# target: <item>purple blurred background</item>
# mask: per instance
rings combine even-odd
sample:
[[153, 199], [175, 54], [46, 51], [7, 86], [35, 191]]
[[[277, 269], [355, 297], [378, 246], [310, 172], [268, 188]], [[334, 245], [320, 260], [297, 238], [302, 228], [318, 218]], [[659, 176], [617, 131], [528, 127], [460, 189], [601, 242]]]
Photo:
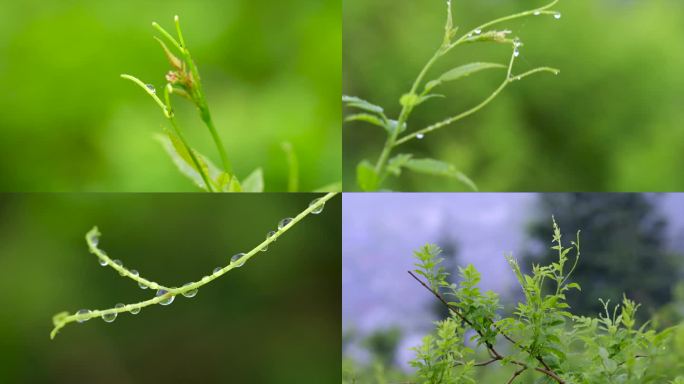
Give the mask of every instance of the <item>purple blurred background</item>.
[[[406, 362], [413, 356], [408, 348], [418, 344], [422, 336], [432, 328], [434, 298], [408, 275], [407, 271], [413, 269], [413, 251], [426, 243], [456, 243], [458, 248], [458, 262], [461, 266], [471, 262], [482, 274], [481, 287], [501, 293], [504, 297], [516, 288], [512, 275], [503, 255], [512, 251], [514, 256], [533, 245], [525, 230], [531, 221], [540, 219], [538, 207], [539, 194], [433, 193], [346, 193], [343, 197], [343, 333], [362, 337], [377, 330], [397, 326], [401, 329], [403, 336], [399, 345], [397, 361]], [[666, 237], [669, 245], [673, 250], [684, 251], [684, 194], [650, 194], [657, 208], [668, 221]], [[363, 360], [365, 352], [356, 342], [347, 346], [345, 353]]]

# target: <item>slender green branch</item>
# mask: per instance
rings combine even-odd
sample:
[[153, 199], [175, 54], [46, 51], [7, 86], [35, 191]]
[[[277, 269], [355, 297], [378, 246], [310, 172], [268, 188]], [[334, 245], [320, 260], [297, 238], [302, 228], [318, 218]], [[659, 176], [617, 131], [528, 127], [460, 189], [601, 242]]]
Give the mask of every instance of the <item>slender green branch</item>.
[[149, 95], [153, 98], [153, 99], [160, 107], [164, 113], [165, 117], [169, 118], [170, 112], [160, 98], [156, 94], [156, 90], [143, 82], [139, 79], [131, 75], [125, 74], [121, 74], [120, 77], [132, 81], [145, 91]]
[[122, 275], [153, 289], [159, 289], [158, 295], [150, 299], [131, 304], [121, 305], [109, 309], [88, 311], [84, 313], [73, 313], [63, 312], [56, 314], [53, 318], [54, 327], [50, 335], [52, 340], [62, 328], [71, 322], [83, 322], [91, 319], [124, 312], [132, 312], [136, 313], [143, 308], [156, 304], [165, 303], [176, 296], [185, 294], [196, 290], [234, 269], [242, 266], [258, 253], [267, 249], [269, 245], [310, 214], [320, 213], [325, 203], [338, 193], [333, 192], [316, 199], [304, 210], [293, 218], [286, 222], [281, 222], [277, 230], [269, 234], [266, 239], [251, 250], [238, 258], [233, 258], [226, 266], [214, 270], [212, 274], [203, 277], [197, 281], [186, 284], [179, 288], [175, 287], [169, 288], [141, 277], [113, 261], [108, 255], [97, 247], [99, 240], [100, 233], [97, 228], [93, 228], [85, 237], [90, 250], [101, 260], [105, 261]]

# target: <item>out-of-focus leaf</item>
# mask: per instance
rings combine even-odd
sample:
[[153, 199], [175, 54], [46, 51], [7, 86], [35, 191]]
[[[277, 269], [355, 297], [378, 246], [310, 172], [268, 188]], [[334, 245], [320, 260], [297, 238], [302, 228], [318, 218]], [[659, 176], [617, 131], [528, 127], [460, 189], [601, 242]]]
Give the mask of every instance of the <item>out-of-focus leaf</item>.
[[384, 113], [384, 109], [381, 107], [373, 104], [365, 100], [353, 96], [349, 96], [343, 95], [342, 98], [342, 102], [346, 104], [348, 107], [355, 108], [363, 110], [381, 115]]
[[243, 180], [242, 185], [242, 190], [245, 192], [263, 192], [264, 188], [263, 172], [261, 168], [257, 168], [249, 175]]
[[433, 159], [426, 158], [424, 159], [409, 159], [404, 165], [404, 167], [418, 173], [454, 178], [462, 182], [474, 191], [478, 190], [474, 182], [461, 172], [456, 169], [456, 167], [448, 163]]
[[[202, 177], [198, 169], [192, 159], [188, 151], [185, 147], [180, 139], [174, 134], [168, 131], [166, 135], [158, 134], [156, 137], [181, 173], [192, 180], [197, 186], [204, 190], [208, 190], [207, 186]], [[200, 161], [200, 165], [203, 166], [203, 165]]]
[[353, 121], [361, 121], [369, 123], [386, 129], [385, 124], [380, 118], [375, 115], [365, 113], [361, 113], [346, 117], [345, 120], [346, 122]]
[[475, 63], [466, 64], [452, 69], [441, 75], [438, 79], [428, 82], [425, 87], [426, 93], [442, 83], [456, 80], [487, 69], [506, 68], [506, 66], [498, 63], [475, 62]]
[[401, 176], [401, 168], [412, 158], [412, 154], [398, 154], [389, 160], [387, 167], [387, 172], [396, 176]]
[[372, 164], [366, 160], [364, 160], [358, 164], [357, 169], [357, 181], [360, 188], [364, 191], [375, 191], [378, 186], [378, 176]]

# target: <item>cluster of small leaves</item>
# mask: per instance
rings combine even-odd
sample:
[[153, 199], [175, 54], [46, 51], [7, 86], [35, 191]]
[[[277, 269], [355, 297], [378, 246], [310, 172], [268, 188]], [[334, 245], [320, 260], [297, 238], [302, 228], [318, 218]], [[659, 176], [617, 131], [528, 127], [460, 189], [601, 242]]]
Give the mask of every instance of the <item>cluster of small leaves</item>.
[[[473, 190], [477, 190], [476, 185], [453, 165], [436, 159], [426, 158], [416, 158], [411, 153], [401, 153], [389, 158], [394, 150], [400, 145], [414, 139], [422, 139], [425, 135], [456, 122], [477, 112], [491, 102], [510, 83], [539, 72], [549, 72], [557, 74], [558, 70], [546, 67], [539, 67], [518, 75], [512, 73], [514, 64], [522, 44], [518, 39], [509, 37], [511, 30], [490, 29], [495, 25], [511, 20], [529, 16], [552, 15], [559, 19], [560, 13], [550, 10], [559, 0], [543, 7], [500, 18], [481, 25], [457, 38], [458, 28], [454, 26], [451, 8], [451, 0], [447, 0], [447, 19], [442, 43], [433, 56], [427, 63], [416, 78], [410, 91], [399, 98], [401, 111], [397, 119], [388, 118], [383, 108], [370, 102], [354, 96], [343, 96], [342, 101], [345, 106], [360, 112], [345, 117], [345, 121], [359, 121], [383, 128], [387, 138], [377, 161], [374, 165], [368, 160], [361, 161], [357, 167], [357, 183], [363, 191], [373, 191], [381, 189], [388, 176], [400, 176], [403, 169], [422, 174], [445, 177], [458, 180]], [[506, 70], [506, 75], [500, 86], [482, 102], [470, 109], [400, 137], [408, 128], [408, 121], [414, 109], [420, 105], [432, 99], [446, 97], [433, 91], [444, 83], [459, 80], [484, 70]], [[496, 43], [512, 46], [511, 55], [508, 65], [498, 63], [476, 62], [458, 66], [429, 81], [424, 81], [427, 74], [435, 63], [457, 46], [473, 43]], [[418, 91], [422, 84], [424, 90]]]
[[[472, 383], [475, 368], [493, 365], [512, 366], [515, 370], [507, 382], [512, 384], [524, 371], [535, 371], [539, 376], [536, 382], [543, 383], [591, 384], [612, 383], [632, 384], [643, 383], [681, 383], [684, 378], [674, 378], [666, 372], [650, 369], [654, 361], [665, 354], [673, 328], [658, 332], [647, 323], [637, 327], [635, 315], [639, 305], [625, 297], [622, 303], [610, 309], [608, 302], [604, 303], [605, 313], [594, 317], [573, 316], [566, 301], [566, 294], [580, 289], [579, 284], [568, 281], [579, 260], [580, 251], [579, 234], [569, 247], [563, 247], [560, 230], [554, 219], [553, 226], [554, 230], [551, 249], [557, 252], [558, 260], [546, 266], [534, 265], [531, 274], [524, 273], [512, 256], [507, 259], [522, 289], [524, 299], [518, 303], [511, 316], [502, 316], [497, 294], [490, 292], [482, 293], [478, 287], [480, 275], [472, 265], [460, 269], [460, 282], [456, 284], [446, 282], [447, 273], [440, 265], [439, 248], [434, 245], [426, 245], [415, 253], [417, 270], [412, 275], [450, 310], [451, 316], [445, 320], [437, 322], [435, 334], [425, 337], [421, 346], [415, 348], [416, 357], [411, 363], [417, 369], [417, 375], [421, 383], [440, 384]], [[475, 356], [484, 349], [491, 359], [476, 363]], [[423, 276], [428, 282], [423, 282], [417, 275]]]
[[[181, 173], [190, 179], [200, 188], [209, 192], [264, 192], [263, 172], [261, 168], [256, 169], [240, 181], [234, 173], [220, 137], [215, 127], [203, 89], [198, 69], [185, 43], [181, 30], [178, 16], [175, 16], [176, 39], [156, 22], [152, 24], [166, 41], [156, 37], [163, 50], [171, 68], [165, 75], [166, 84], [163, 88], [163, 101], [157, 94], [157, 90], [152, 84], [148, 84], [133, 76], [126, 74], [120, 75], [141, 87], [159, 105], [173, 130], [165, 129], [165, 134], [156, 136]], [[177, 121], [172, 103], [171, 95], [176, 95], [188, 100], [195, 106], [201, 119], [209, 131], [221, 158], [221, 167], [214, 165], [211, 160], [190, 146]], [[296, 155], [291, 144], [286, 142], [281, 145], [286, 156], [289, 170], [288, 191], [295, 193], [298, 189], [298, 168]], [[336, 183], [317, 189], [321, 192], [338, 191], [342, 188]]]

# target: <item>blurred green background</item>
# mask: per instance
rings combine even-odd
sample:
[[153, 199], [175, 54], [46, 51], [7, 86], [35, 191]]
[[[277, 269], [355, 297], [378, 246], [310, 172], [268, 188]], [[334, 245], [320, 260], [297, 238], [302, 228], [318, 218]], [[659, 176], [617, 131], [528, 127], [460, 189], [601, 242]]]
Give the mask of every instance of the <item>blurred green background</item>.
[[121, 314], [112, 325], [95, 318], [83, 324], [67, 324], [52, 342], [49, 338], [52, 315], [63, 310], [109, 308], [118, 302], [131, 303], [151, 297], [155, 292], [139, 289], [137, 284], [100, 265], [86, 247], [84, 235], [93, 225], [98, 225], [103, 234], [99, 245], [113, 257], [121, 259], [126, 267], [138, 269], [142, 276], [173, 286], [196, 280], [220, 265], [226, 265], [231, 254], [245, 252], [260, 243], [280, 219], [300, 213], [317, 194], [235, 195], [228, 196], [160, 194], [5, 194], [0, 196], [0, 309], [0, 383], [331, 383], [339, 380], [341, 368], [341, 200], [338, 196], [328, 202], [322, 214], [308, 217], [292, 228], [265, 252], [256, 256], [242, 267], [200, 289], [195, 298], [177, 297], [169, 307], [150, 306], [137, 315]]
[[[178, 172], [153, 135], [168, 125], [157, 105], [135, 85], [118, 77], [127, 72], [161, 88], [169, 65], [158, 43], [153, 38], [152, 20], [173, 31], [173, 15], [181, 16], [185, 39], [199, 67], [207, 97], [216, 124], [237, 175], [242, 178], [261, 165], [264, 169], [267, 191], [285, 191], [287, 186], [287, 164], [279, 143], [290, 140], [299, 156], [301, 191], [309, 191], [341, 179], [340, 87], [341, 79], [341, 12], [339, 3], [313, 0], [295, 0], [260, 2], [245, 0], [153, 1], [79, 1], [33, 0], [0, 2], [0, 80], [4, 91], [0, 93], [0, 191], [197, 191], [193, 184]], [[209, 134], [196, 113], [183, 99], [178, 99], [178, 117], [192, 145], [219, 164], [218, 155]]]
[[[562, 0], [556, 8], [563, 13], [560, 21], [548, 16], [533, 17], [501, 25], [512, 30], [525, 44], [516, 65], [517, 74], [538, 66], [553, 66], [562, 70], [559, 76], [541, 74], [513, 84], [484, 110], [452, 126], [400, 147], [398, 151], [450, 161], [473, 179], [483, 191], [679, 191], [684, 187], [681, 165], [684, 160], [684, 75], [684, 53], [680, 39], [684, 31], [684, 3], [666, 0], [639, 1], [617, 0]], [[393, 119], [399, 114], [399, 97], [409, 89], [418, 72], [441, 43], [446, 10], [444, 1], [345, 0], [343, 6], [343, 94], [359, 96], [384, 107]], [[491, 71], [440, 87], [448, 99], [434, 99], [416, 109], [409, 123], [409, 130], [421, 128], [476, 105], [494, 90], [503, 78], [501, 72]], [[383, 130], [361, 123], [346, 123], [344, 130], [344, 180], [346, 189], [356, 188], [355, 167], [363, 157], [375, 162], [385, 140]], [[477, 1], [453, 0], [455, 24], [465, 31], [491, 19], [549, 3], [544, 1], [481, 0]], [[511, 51], [503, 46], [479, 44], [457, 48], [434, 69], [428, 79], [438, 77], [444, 70], [473, 61], [507, 62]], [[464, 190], [459, 182], [405, 173], [398, 181], [386, 186], [395, 190]]]

